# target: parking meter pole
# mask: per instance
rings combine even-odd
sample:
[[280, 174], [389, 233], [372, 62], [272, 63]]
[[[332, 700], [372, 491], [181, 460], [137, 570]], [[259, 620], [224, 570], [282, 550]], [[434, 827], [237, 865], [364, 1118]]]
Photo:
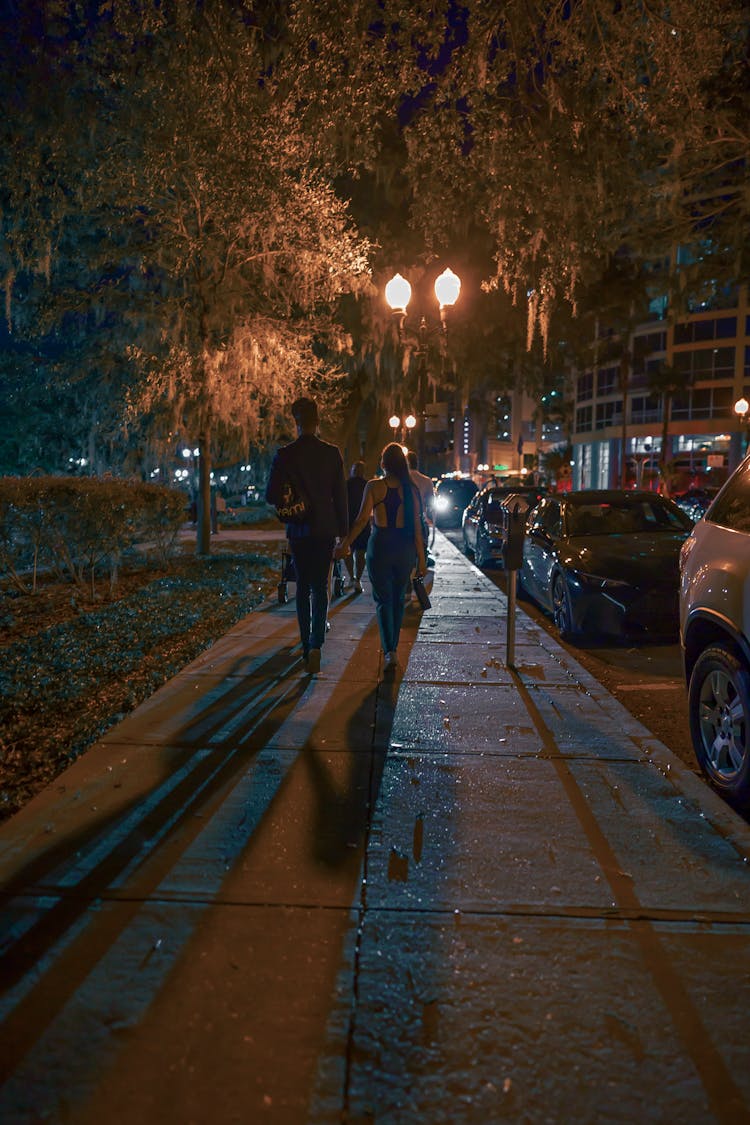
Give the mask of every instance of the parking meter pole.
[[508, 572], [507, 609], [506, 657], [506, 666], [515, 667], [515, 625], [517, 582], [517, 573], [515, 569]]
[[508, 514], [508, 533], [505, 554], [505, 564], [508, 575], [508, 590], [507, 595], [508, 607], [507, 618], [506, 663], [510, 667], [514, 666], [515, 652], [515, 627], [517, 584], [517, 575], [523, 561], [523, 547], [525, 532], [525, 517], [521, 515], [517, 502]]

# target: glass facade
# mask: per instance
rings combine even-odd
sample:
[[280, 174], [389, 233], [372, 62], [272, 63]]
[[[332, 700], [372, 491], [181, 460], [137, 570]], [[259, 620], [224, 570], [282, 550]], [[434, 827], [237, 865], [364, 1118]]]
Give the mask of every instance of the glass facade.
[[731, 380], [734, 374], [735, 354], [735, 347], [721, 347], [687, 351], [675, 352], [673, 364], [676, 370], [684, 374], [686, 379], [694, 381], [711, 380]]
[[[734, 296], [736, 307], [726, 306], [724, 291], [672, 327], [645, 323], [629, 338], [632, 364], [626, 397], [620, 386], [620, 363], [612, 360], [576, 375], [573, 431], [576, 467], [574, 473], [575, 487], [620, 485], [623, 399], [626, 407], [625, 430], [628, 443], [660, 432], [665, 401], [669, 402], [669, 450], [676, 456], [699, 428], [702, 459], [695, 469], [717, 479], [738, 456], [741, 448], [741, 425], [732, 407], [742, 394], [750, 400], [750, 298], [744, 285]], [[663, 368], [673, 369], [682, 388], [666, 400], [658, 382]], [[658, 487], [658, 475], [654, 469], [648, 487]]]

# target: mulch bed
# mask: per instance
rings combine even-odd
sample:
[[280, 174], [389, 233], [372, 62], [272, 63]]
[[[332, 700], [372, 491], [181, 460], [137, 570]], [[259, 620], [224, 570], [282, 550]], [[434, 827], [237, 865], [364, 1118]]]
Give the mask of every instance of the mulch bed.
[[132, 558], [123, 569], [113, 592], [102, 579], [93, 601], [90, 592], [45, 576], [32, 596], [0, 588], [0, 820], [12, 815], [114, 724], [195, 658], [274, 591], [278, 578], [278, 553], [271, 544], [259, 544], [251, 553], [228, 543], [207, 558], [194, 557], [191, 547], [173, 559], [165, 570], [147, 558]]

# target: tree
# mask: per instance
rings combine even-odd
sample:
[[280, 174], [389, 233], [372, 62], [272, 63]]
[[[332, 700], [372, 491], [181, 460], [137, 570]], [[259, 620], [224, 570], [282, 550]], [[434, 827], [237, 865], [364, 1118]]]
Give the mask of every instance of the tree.
[[[74, 142], [70, 123], [75, 107], [81, 138], [69, 149], [59, 144], [49, 162], [53, 188], [77, 181], [75, 191], [64, 190], [51, 225], [50, 285], [65, 284], [65, 300], [89, 309], [99, 303], [115, 316], [127, 379], [127, 414], [134, 425], [151, 415], [199, 445], [202, 508], [198, 545], [202, 552], [210, 548], [209, 503], [212, 438], [217, 426], [233, 427], [244, 435], [273, 429], [276, 417], [299, 392], [337, 377], [337, 366], [322, 359], [322, 343], [334, 354], [348, 347], [333, 316], [340, 295], [369, 285], [368, 244], [357, 237], [345, 209], [315, 160], [315, 138], [299, 133], [294, 102], [269, 75], [271, 30], [245, 10], [218, 2], [175, 6], [114, 4], [94, 23], [77, 20], [75, 5], [40, 5], [48, 24], [67, 16], [53, 70], [60, 79], [57, 120], [68, 142]], [[25, 181], [36, 201], [28, 216], [13, 212], [19, 237], [45, 207], [49, 194], [44, 177], [28, 174]], [[76, 246], [87, 249], [76, 278], [71, 278]], [[11, 204], [23, 187], [16, 177]], [[31, 68], [38, 72], [41, 59], [36, 53]]]

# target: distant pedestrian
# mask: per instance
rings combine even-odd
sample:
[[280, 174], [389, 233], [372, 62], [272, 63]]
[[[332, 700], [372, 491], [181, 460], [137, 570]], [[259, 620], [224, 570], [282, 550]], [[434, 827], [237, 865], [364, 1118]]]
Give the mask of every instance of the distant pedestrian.
[[422, 525], [426, 551], [429, 544], [429, 525], [433, 522], [434, 502], [434, 484], [431, 478], [419, 471], [417, 454], [410, 449], [406, 455], [411, 478], [419, 493], [421, 502]]
[[282, 502], [284, 487], [290, 479], [297, 485], [309, 510], [302, 523], [287, 523], [287, 535], [296, 573], [296, 608], [304, 659], [308, 673], [316, 673], [320, 670], [321, 650], [325, 639], [330, 571], [335, 543], [346, 535], [348, 525], [346, 487], [342, 456], [337, 446], [321, 440], [316, 433], [318, 426], [318, 409], [314, 399], [300, 398], [293, 403], [291, 411], [297, 427], [297, 439], [278, 450], [271, 467], [266, 496], [269, 503], [276, 505]]
[[[370, 525], [368, 521], [363, 530], [351, 544], [351, 553], [345, 556], [345, 564], [356, 593], [362, 593], [363, 589], [361, 579], [365, 571], [366, 559], [365, 553], [370, 534]], [[347, 494], [349, 526], [351, 527], [359, 513], [367, 481], [364, 472], [365, 466], [363, 461], [357, 461], [352, 464], [349, 477], [347, 481]]]
[[410, 478], [408, 465], [401, 446], [392, 442], [383, 449], [381, 461], [385, 476], [367, 481], [359, 514], [335, 553], [337, 557], [344, 557], [372, 517], [373, 524], [366, 554], [367, 568], [374, 598], [386, 672], [392, 673], [397, 667], [397, 650], [404, 611], [404, 590], [415, 563], [418, 576], [426, 574], [425, 546], [421, 527], [419, 495]]

